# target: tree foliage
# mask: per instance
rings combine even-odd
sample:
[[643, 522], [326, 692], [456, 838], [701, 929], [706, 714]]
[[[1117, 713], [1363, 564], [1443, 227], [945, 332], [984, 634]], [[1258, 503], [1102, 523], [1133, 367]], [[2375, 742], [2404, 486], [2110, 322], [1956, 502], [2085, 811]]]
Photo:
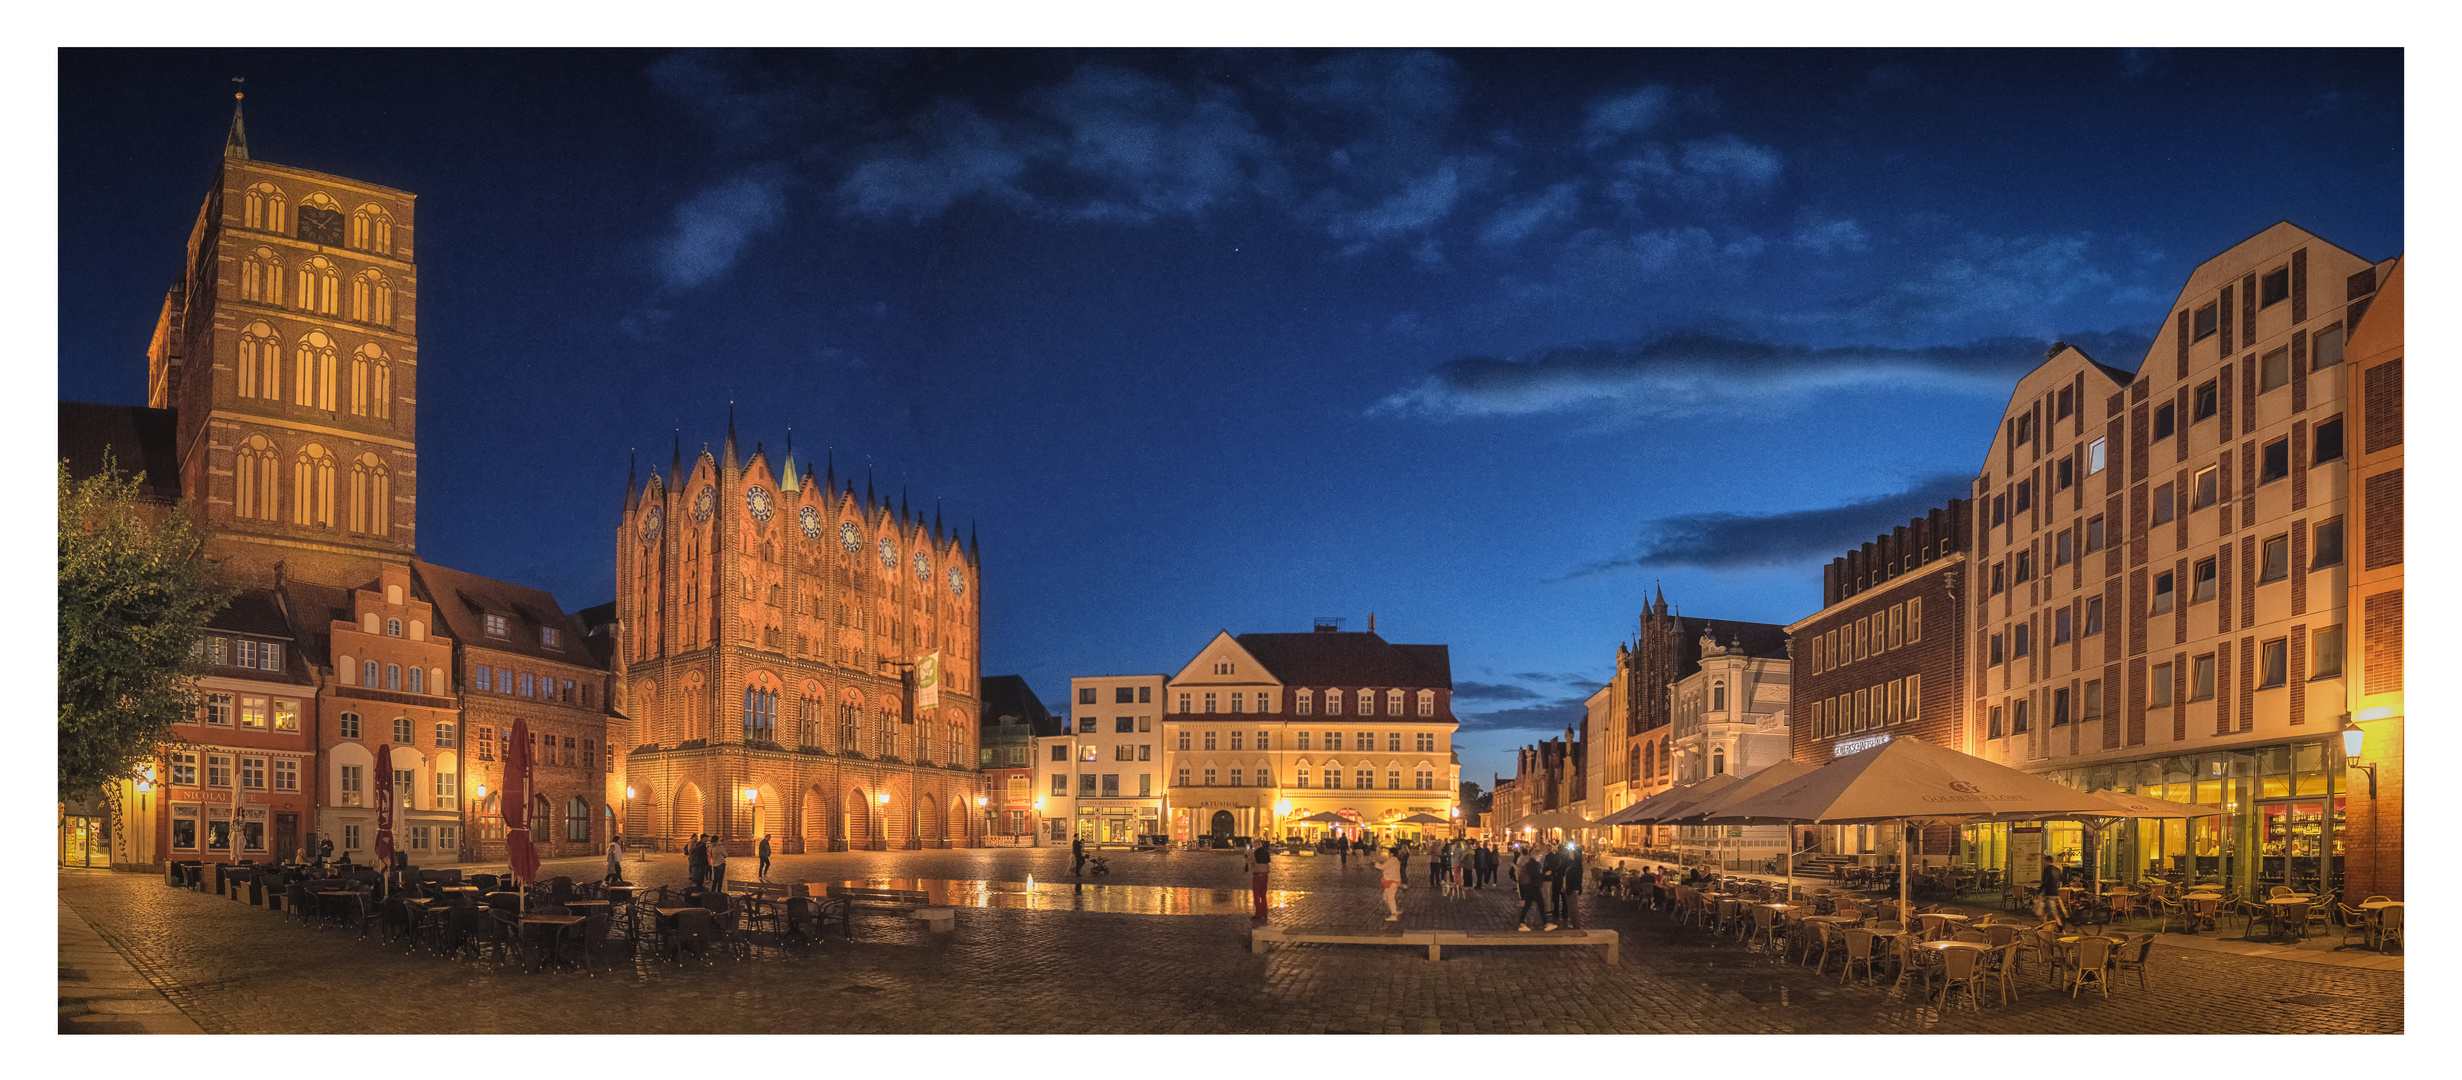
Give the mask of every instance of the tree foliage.
[[83, 798], [105, 783], [127, 777], [177, 739], [170, 726], [192, 715], [198, 706], [195, 678], [202, 669], [191, 653], [207, 621], [227, 603], [229, 594], [215, 586], [202, 556], [202, 529], [185, 503], [164, 513], [141, 506], [136, 492], [142, 475], [123, 477], [108, 454], [98, 474], [72, 482], [66, 460], [59, 462], [58, 579], [59, 790], [61, 799]]

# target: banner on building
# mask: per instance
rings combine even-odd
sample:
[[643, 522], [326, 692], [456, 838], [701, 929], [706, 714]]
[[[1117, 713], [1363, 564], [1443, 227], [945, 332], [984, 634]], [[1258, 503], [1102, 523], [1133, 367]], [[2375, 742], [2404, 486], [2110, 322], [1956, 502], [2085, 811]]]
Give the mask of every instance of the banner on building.
[[918, 710], [937, 707], [941, 680], [941, 658], [937, 652], [925, 654], [918, 659], [915, 669], [916, 690], [915, 705]]

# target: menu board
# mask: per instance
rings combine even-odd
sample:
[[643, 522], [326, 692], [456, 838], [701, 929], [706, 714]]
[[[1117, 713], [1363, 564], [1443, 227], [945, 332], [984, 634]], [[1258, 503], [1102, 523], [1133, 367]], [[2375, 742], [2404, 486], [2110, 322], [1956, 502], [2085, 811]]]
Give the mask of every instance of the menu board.
[[2039, 826], [2020, 827], [2014, 826], [2009, 829], [2008, 846], [2008, 881], [2034, 883], [2039, 881], [2044, 850], [2044, 829]]

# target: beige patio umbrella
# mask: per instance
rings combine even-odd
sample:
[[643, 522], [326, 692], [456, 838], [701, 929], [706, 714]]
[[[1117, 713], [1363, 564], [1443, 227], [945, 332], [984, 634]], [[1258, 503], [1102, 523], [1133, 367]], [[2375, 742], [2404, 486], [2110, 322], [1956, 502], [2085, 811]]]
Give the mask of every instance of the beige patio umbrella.
[[[1909, 826], [1995, 815], [2050, 817], [2111, 812], [2111, 802], [2043, 778], [1902, 734], [1881, 745], [1844, 757], [1707, 815], [1704, 824], [1738, 824], [1773, 821], [1848, 824], [1897, 821]], [[1901, 845], [1900, 909], [1911, 906], [1911, 859]]]
[[1680, 811], [1740, 782], [1738, 778], [1730, 774], [1721, 774], [1707, 779], [1668, 790], [1602, 818], [1597, 825], [1659, 824], [1666, 814]]
[[[2088, 834], [2086, 849], [2089, 859], [2098, 859], [2099, 837], [2103, 830], [2123, 820], [2192, 818], [2222, 815], [2227, 812], [2224, 808], [2210, 805], [2181, 803], [2154, 797], [2106, 789], [2089, 793], [2088, 797], [2102, 804], [2099, 808], [2066, 813], [2042, 814], [2041, 818], [2077, 820]], [[2089, 874], [2092, 895], [2100, 901], [2100, 865], [2091, 865]], [[1984, 820], [2004, 821], [2033, 819], [2021, 813], [1995, 813]]]
[[[1707, 823], [1707, 818], [1725, 807], [1799, 778], [1823, 766], [1789, 760], [1774, 764], [1694, 801], [1688, 806], [1678, 808], [1658, 817], [1661, 824]], [[1786, 900], [1792, 903], [1794, 886], [1793, 865], [1793, 829], [1789, 828], [1786, 849]]]
[[1506, 825], [1507, 830], [1520, 829], [1542, 830], [1551, 828], [1572, 831], [1592, 827], [1595, 823], [1577, 814], [1564, 810], [1551, 810], [1524, 816]]

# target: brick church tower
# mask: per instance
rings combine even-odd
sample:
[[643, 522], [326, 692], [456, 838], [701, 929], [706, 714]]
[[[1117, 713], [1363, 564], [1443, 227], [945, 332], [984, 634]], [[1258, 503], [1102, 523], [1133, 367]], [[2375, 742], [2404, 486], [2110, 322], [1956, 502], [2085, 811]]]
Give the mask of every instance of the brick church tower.
[[175, 413], [175, 450], [180, 483], [209, 526], [208, 555], [220, 562], [223, 581], [239, 585], [270, 584], [277, 561], [293, 576], [335, 583], [370, 581], [383, 563], [401, 564], [415, 554], [417, 352], [412, 193], [249, 158], [242, 114], [235, 110], [223, 157], [188, 239], [184, 275], [168, 290], [148, 351], [148, 405]]
[[623, 765], [630, 798], [625, 833], [659, 838], [667, 850], [694, 833], [716, 834], [740, 854], [768, 835], [779, 852], [964, 846], [981, 843], [979, 741], [980, 565], [977, 547], [940, 523], [836, 478], [833, 467], [797, 470], [791, 449], [777, 464], [759, 447], [741, 458], [731, 418], [722, 451], [683, 459], [679, 442], [665, 474], [629, 482], [617, 536], [617, 683], [633, 727]]

